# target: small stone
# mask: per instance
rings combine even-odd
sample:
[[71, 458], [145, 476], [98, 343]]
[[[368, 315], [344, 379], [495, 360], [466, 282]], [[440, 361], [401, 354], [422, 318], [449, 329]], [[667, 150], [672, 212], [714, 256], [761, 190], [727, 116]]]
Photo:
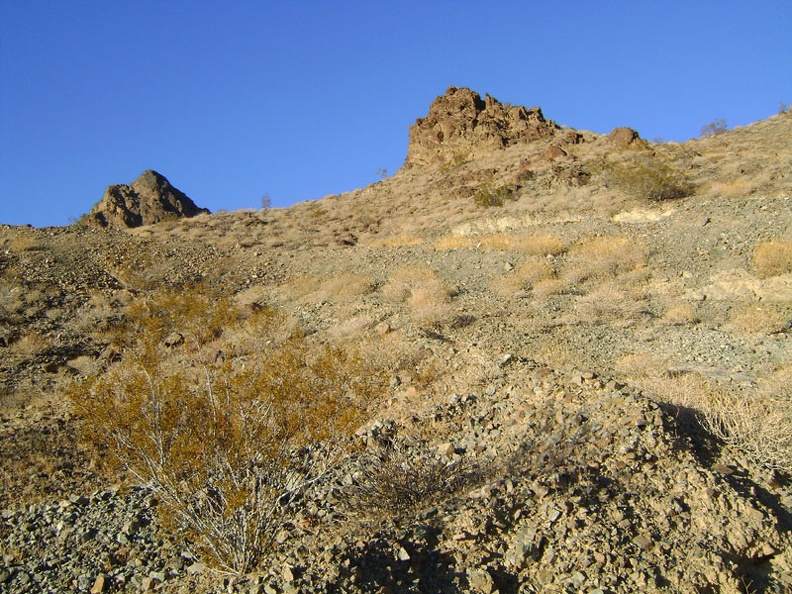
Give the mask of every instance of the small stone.
[[449, 442], [445, 442], [437, 447], [437, 452], [439, 456], [446, 457], [450, 457], [454, 455], [455, 451], [455, 447], [453, 443]]
[[99, 574], [96, 578], [90, 591], [91, 594], [98, 594], [105, 591], [106, 585], [106, 579], [104, 574]]
[[492, 594], [495, 588], [495, 585], [492, 577], [489, 572], [483, 569], [479, 570], [472, 569], [468, 569], [467, 573], [467, 577], [470, 587], [475, 591], [485, 594]]
[[397, 558], [401, 561], [409, 561], [411, 558], [408, 552], [404, 547], [399, 547], [398, 551], [397, 552]]
[[648, 550], [653, 547], [654, 542], [651, 537], [645, 534], [642, 534], [635, 537], [632, 542], [638, 546], [643, 550]]
[[515, 357], [511, 354], [505, 354], [498, 362], [498, 366], [502, 368], [512, 361]]
[[295, 579], [295, 575], [293, 567], [288, 564], [285, 564], [282, 569], [282, 573], [281, 574], [284, 582], [288, 583], [292, 583]]
[[179, 345], [183, 343], [184, 337], [181, 333], [177, 332], [173, 332], [164, 339], [164, 343], [167, 347], [171, 348]]
[[192, 575], [202, 573], [206, 571], [207, 567], [204, 563], [197, 562], [190, 565], [186, 568], [187, 573]]
[[389, 323], [385, 322], [381, 322], [375, 326], [374, 330], [378, 335], [383, 336], [389, 333], [392, 329]]

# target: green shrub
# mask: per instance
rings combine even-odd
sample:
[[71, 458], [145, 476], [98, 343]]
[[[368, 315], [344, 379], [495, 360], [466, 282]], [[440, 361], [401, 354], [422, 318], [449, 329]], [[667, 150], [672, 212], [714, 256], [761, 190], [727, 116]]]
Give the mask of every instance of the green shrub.
[[643, 197], [653, 201], [660, 201], [688, 196], [692, 193], [693, 187], [682, 172], [660, 157], [645, 155], [639, 155], [627, 160], [618, 162], [605, 164], [603, 171], [606, 183], [611, 184], [625, 193]]
[[490, 179], [482, 183], [473, 195], [473, 200], [476, 205], [483, 208], [496, 207], [502, 207], [507, 199], [514, 199], [515, 186], [505, 185], [495, 186]]

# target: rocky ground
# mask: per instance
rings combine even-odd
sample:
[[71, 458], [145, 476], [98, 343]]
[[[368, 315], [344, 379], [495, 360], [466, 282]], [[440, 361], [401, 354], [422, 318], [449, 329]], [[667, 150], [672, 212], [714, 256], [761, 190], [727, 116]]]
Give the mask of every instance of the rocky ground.
[[[0, 414], [1, 473], [0, 591], [468, 592], [784, 592], [792, 589], [792, 491], [787, 460], [712, 433], [706, 414], [715, 403], [751, 403], [774, 424], [790, 423], [792, 268], [782, 251], [780, 272], [759, 257], [762, 248], [792, 242], [790, 113], [727, 133], [678, 145], [651, 145], [623, 131], [610, 137], [558, 128], [535, 110], [511, 109], [456, 88], [438, 101], [413, 130], [407, 165], [396, 175], [362, 190], [280, 209], [195, 216], [129, 229], [3, 227], [0, 231]], [[201, 282], [220, 290], [243, 309], [270, 305], [318, 344], [358, 345], [373, 358], [393, 359], [389, 387], [351, 441], [348, 456], [293, 505], [256, 572], [242, 576], [215, 573], [194, 545], [160, 524], [157, 497], [122, 475], [108, 475], [80, 435], [85, 429], [62, 394], [73, 380], [101, 374], [124, 354], [115, 341], [129, 309], [162, 290]], [[608, 164], [648, 153], [672, 163], [696, 188], [684, 198], [655, 202], [616, 188], [606, 174]], [[429, 485], [419, 501], [400, 499], [400, 483]], [[475, 197], [509, 188], [502, 206], [482, 207]], [[379, 466], [393, 469], [390, 483], [371, 471]], [[242, 353], [243, 337], [226, 337]]]

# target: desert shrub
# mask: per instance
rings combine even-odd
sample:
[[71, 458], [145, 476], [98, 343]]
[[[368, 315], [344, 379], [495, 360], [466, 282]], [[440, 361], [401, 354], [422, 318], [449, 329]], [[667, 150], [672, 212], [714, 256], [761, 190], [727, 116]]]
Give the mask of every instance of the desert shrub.
[[500, 207], [504, 205], [506, 200], [514, 199], [515, 186], [509, 185], [496, 185], [491, 178], [481, 184], [473, 194], [473, 201], [477, 206], [485, 208], [494, 207]]
[[424, 441], [415, 440], [410, 442], [396, 441], [379, 446], [364, 454], [360, 462], [361, 469], [354, 478], [355, 483], [346, 490], [346, 500], [351, 509], [370, 514], [400, 515], [427, 506], [452, 495], [464, 486], [474, 483], [477, 474], [469, 465], [465, 465], [460, 461], [442, 457]]
[[450, 291], [434, 270], [426, 266], [405, 266], [396, 270], [390, 279], [383, 287], [383, 294], [388, 298], [408, 305], [416, 321], [430, 323], [438, 322], [447, 315], [450, 296]]
[[752, 392], [746, 395], [739, 395], [724, 391], [711, 392], [707, 401], [700, 409], [707, 427], [710, 432], [748, 454], [756, 462], [768, 468], [792, 472], [792, 400], [789, 393], [765, 389]]
[[716, 119], [702, 127], [700, 133], [701, 137], [705, 137], [717, 135], [721, 134], [728, 131], [728, 128], [726, 120], [722, 118], [716, 118]]
[[608, 284], [596, 288], [589, 294], [577, 298], [575, 304], [579, 320], [590, 323], [599, 324], [605, 323], [617, 326], [629, 325], [642, 316], [648, 314], [647, 306], [642, 295], [633, 293]]
[[761, 278], [766, 278], [792, 272], [792, 241], [786, 240], [770, 240], [759, 243], [754, 250], [753, 261], [757, 274]]
[[[167, 289], [151, 292], [130, 302], [124, 310], [123, 323], [117, 327], [114, 342], [120, 345], [130, 347], [143, 342], [155, 344], [161, 342], [171, 333], [178, 332], [185, 336], [185, 340], [198, 347], [220, 336], [225, 328], [235, 323], [239, 318], [239, 311], [231, 300], [206, 285], [201, 284], [182, 289]], [[140, 352], [147, 352], [145, 348]]]
[[614, 186], [627, 194], [639, 196], [654, 201], [659, 201], [685, 197], [692, 193], [693, 187], [682, 172], [661, 157], [645, 155], [637, 155], [627, 160], [605, 163], [603, 172], [606, 183]]
[[[271, 335], [280, 318], [265, 307], [242, 320], [228, 300], [190, 291], [182, 295], [166, 292], [131, 307], [124, 331], [127, 347], [121, 361], [110, 365], [103, 374], [74, 383], [67, 393], [83, 423], [85, 440], [106, 464], [124, 469], [139, 483], [152, 488], [162, 502], [163, 516], [189, 535], [209, 561], [225, 571], [248, 572], [260, 558], [275, 532], [289, 517], [297, 496], [325, 473], [341, 450], [344, 438], [361, 423], [365, 408], [384, 386], [383, 374], [350, 349], [315, 346], [299, 335], [284, 341], [262, 341], [260, 349], [241, 358], [216, 359], [210, 365], [204, 352], [205, 340], [230, 327], [236, 333], [249, 324], [261, 335]], [[194, 344], [178, 349], [164, 347], [161, 338], [174, 328], [195, 337]], [[207, 351], [226, 346], [216, 339]]]
[[792, 307], [771, 304], [760, 306], [751, 306], [740, 308], [731, 316], [727, 325], [728, 328], [739, 333], [754, 334], [771, 334], [784, 332], [792, 327]]
[[633, 272], [643, 267], [645, 263], [644, 254], [644, 247], [639, 243], [625, 236], [595, 236], [583, 239], [571, 247], [568, 253], [563, 271], [563, 277], [573, 283], [579, 283], [588, 279], [597, 280], [602, 280]]

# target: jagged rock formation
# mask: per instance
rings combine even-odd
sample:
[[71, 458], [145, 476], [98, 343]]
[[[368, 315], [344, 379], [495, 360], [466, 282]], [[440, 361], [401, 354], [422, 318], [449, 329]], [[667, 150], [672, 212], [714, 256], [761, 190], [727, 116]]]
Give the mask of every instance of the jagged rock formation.
[[441, 96], [437, 97], [430, 107], [428, 115], [424, 118], [419, 118], [409, 130], [410, 139], [405, 167], [425, 164], [450, 163], [471, 158], [510, 145], [553, 136], [560, 128], [555, 122], [545, 119], [539, 107], [509, 106], [486, 94], [484, 99], [468, 88], [459, 88], [452, 86]]
[[96, 204], [83, 221], [93, 227], [131, 228], [155, 223], [170, 218], [192, 217], [200, 214], [209, 213], [208, 209], [198, 207], [191, 199], [178, 189], [172, 186], [164, 176], [153, 170], [147, 170], [130, 185], [120, 184], [112, 185], [107, 188], [101, 201]]

